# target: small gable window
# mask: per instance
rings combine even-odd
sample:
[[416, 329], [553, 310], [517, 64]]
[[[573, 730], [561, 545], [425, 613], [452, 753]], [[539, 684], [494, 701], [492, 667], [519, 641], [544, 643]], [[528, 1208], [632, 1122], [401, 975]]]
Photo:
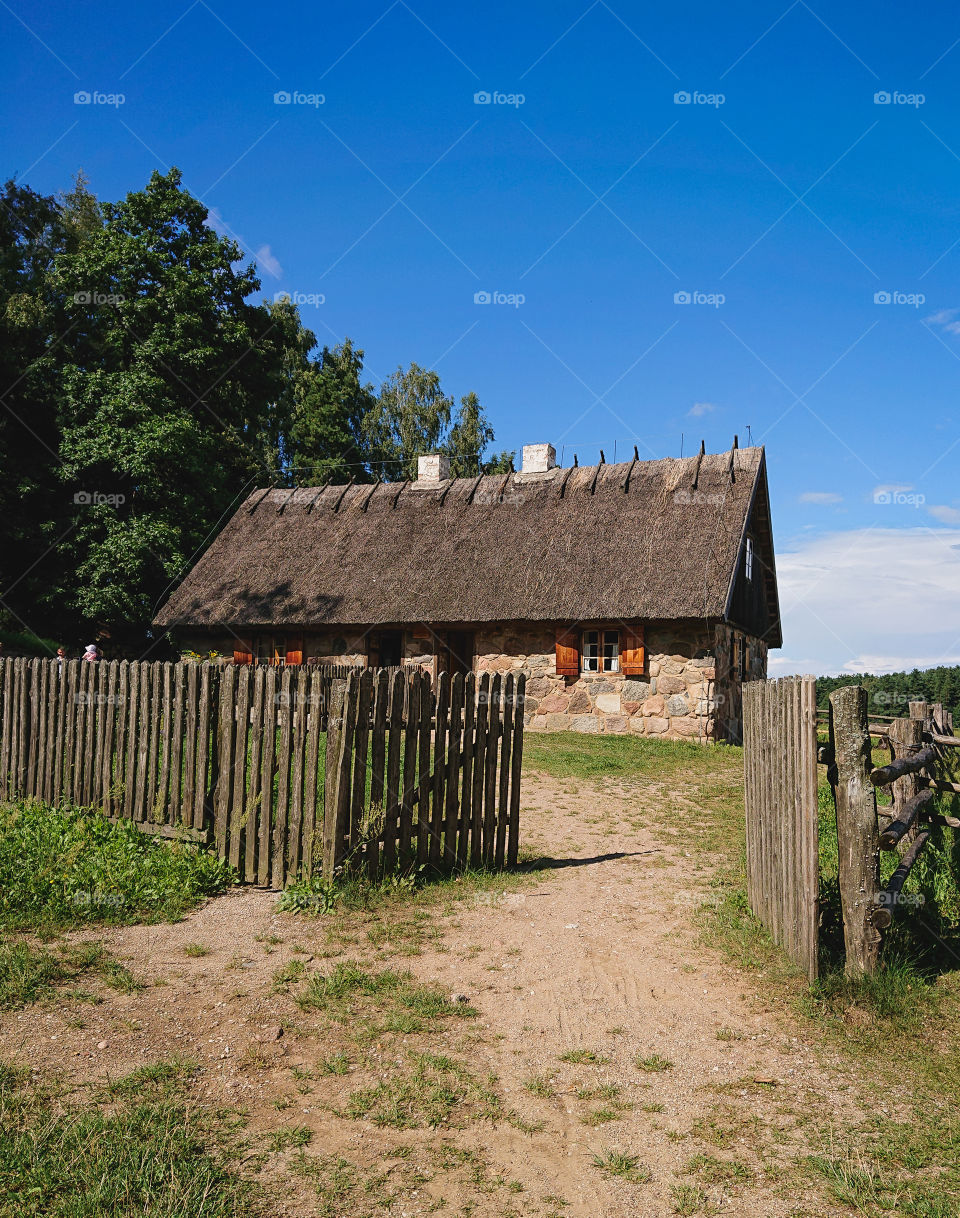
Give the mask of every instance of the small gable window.
[[753, 576], [753, 562], [754, 556], [753, 539], [749, 537], [746, 539], [745, 560], [745, 576], [747, 580], [752, 580]]

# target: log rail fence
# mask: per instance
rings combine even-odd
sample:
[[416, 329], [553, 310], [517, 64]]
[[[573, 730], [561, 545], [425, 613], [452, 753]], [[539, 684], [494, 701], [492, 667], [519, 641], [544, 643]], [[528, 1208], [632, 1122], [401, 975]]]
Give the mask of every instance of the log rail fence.
[[[938, 812], [932, 805], [938, 794], [960, 794], [960, 784], [943, 775], [957, 756], [951, 752], [960, 746], [960, 737], [954, 736], [952, 716], [942, 705], [916, 701], [909, 702], [909, 716], [890, 720], [879, 733], [868, 718], [866, 689], [848, 685], [831, 693], [828, 719], [829, 741], [819, 749], [819, 758], [826, 766], [836, 805], [839, 849], [839, 882], [848, 975], [871, 973], [877, 968], [883, 931], [890, 927], [899, 908], [911, 902], [902, 890], [932, 833], [944, 827], [960, 829], [960, 819]], [[900, 860], [886, 886], [880, 885], [880, 851], [898, 851]], [[873, 736], [879, 736], [879, 743], [889, 749], [891, 761], [878, 767], [872, 763]], [[891, 804], [878, 807], [877, 790], [888, 789]]]
[[[818, 975], [818, 762], [824, 765], [836, 808], [839, 888], [847, 974], [873, 973], [878, 965], [883, 931], [890, 927], [897, 912], [917, 899], [903, 889], [915, 865], [934, 834], [943, 828], [960, 829], [960, 819], [937, 810], [937, 796], [960, 794], [960, 783], [954, 780], [960, 737], [954, 735], [952, 718], [940, 704], [910, 701], [908, 717], [868, 715], [868, 693], [862, 686], [844, 686], [831, 693], [827, 712], [816, 711], [814, 677], [749, 682], [743, 688], [747, 891], [751, 909], [811, 981]], [[898, 851], [899, 860], [887, 884], [880, 884], [880, 856], [884, 851]], [[891, 757], [884, 765], [874, 765], [873, 748], [886, 747]], [[878, 806], [877, 792], [887, 789], [891, 803]]]
[[157, 662], [99, 662], [0, 659], [0, 801], [27, 798], [100, 809], [108, 818], [129, 820], [145, 833], [212, 845], [243, 881], [278, 888], [319, 871], [329, 878], [352, 866], [374, 876], [397, 869], [514, 865], [518, 856], [524, 677], [442, 675], [434, 686], [421, 670], [229, 665]]

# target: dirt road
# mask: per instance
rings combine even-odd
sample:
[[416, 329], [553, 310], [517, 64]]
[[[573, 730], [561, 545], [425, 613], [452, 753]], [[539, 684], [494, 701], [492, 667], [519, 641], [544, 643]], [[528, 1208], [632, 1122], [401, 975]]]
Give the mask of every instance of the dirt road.
[[[81, 1086], [178, 1054], [201, 1063], [191, 1087], [197, 1101], [234, 1104], [247, 1114], [247, 1170], [264, 1182], [277, 1215], [393, 1214], [554, 1215], [612, 1218], [711, 1213], [756, 1218], [840, 1213], [816, 1196], [799, 1194], [792, 1159], [811, 1148], [814, 1128], [836, 1100], [836, 1065], [794, 1035], [787, 1014], [768, 1009], [760, 982], [748, 979], [701, 941], [694, 915], [710, 899], [709, 868], [668, 827], [684, 796], [654, 783], [593, 784], [532, 775], [524, 788], [525, 849], [551, 856], [554, 864], [530, 878], [384, 918], [360, 912], [314, 917], [276, 912], [276, 894], [240, 890], [213, 901], [179, 924], [129, 927], [98, 935], [146, 987], [130, 996], [100, 990], [98, 1005], [69, 999], [0, 1017], [0, 1056], [65, 1075]], [[408, 969], [478, 1014], [431, 1023], [431, 1032], [386, 1031], [374, 1021], [330, 1022], [329, 1013], [296, 1004], [310, 978], [349, 960], [370, 971]], [[444, 1054], [470, 1075], [433, 1129], [390, 1113], [356, 1094], [391, 1086], [416, 1068], [421, 1089], [437, 1083], [411, 1063], [420, 1053]]]

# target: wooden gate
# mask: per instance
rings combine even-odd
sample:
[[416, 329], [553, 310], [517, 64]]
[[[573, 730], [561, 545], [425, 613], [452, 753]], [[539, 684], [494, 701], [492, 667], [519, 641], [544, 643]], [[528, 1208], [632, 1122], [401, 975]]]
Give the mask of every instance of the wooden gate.
[[816, 979], [818, 968], [818, 798], [815, 678], [808, 676], [745, 683], [743, 701], [747, 887], [751, 909], [810, 980]]

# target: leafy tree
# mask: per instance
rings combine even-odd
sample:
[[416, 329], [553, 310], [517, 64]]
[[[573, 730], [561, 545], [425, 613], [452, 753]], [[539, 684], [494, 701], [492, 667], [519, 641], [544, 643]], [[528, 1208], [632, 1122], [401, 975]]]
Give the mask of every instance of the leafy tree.
[[319, 359], [305, 362], [294, 382], [294, 403], [288, 450], [292, 481], [297, 485], [320, 485], [327, 482], [346, 482], [352, 475], [358, 481], [369, 481], [372, 475], [367, 470], [364, 443], [364, 421], [373, 409], [376, 400], [372, 386], [362, 381], [364, 352], [347, 339], [335, 348], [324, 347]]
[[176, 168], [165, 175], [154, 173], [145, 189], [103, 206], [104, 225], [76, 250], [58, 257], [55, 278], [65, 323], [60, 455], [63, 479], [75, 503], [67, 547], [77, 571], [68, 604], [79, 619], [107, 623], [122, 636], [139, 635], [169, 583], [187, 567], [224, 514], [254, 482], [267, 480], [277, 469], [268, 452], [284, 422], [275, 416], [285, 397], [284, 352], [298, 341], [295, 312], [247, 304], [247, 298], [261, 287], [252, 266], [238, 267], [240, 249], [207, 225], [207, 208], [182, 188]]
[[65, 526], [66, 513], [57, 473], [59, 438], [55, 404], [57, 380], [58, 320], [49, 282], [54, 260], [64, 243], [63, 215], [57, 200], [9, 180], [0, 191], [0, 471], [0, 516], [3, 542], [0, 546], [0, 606], [4, 624], [15, 629], [33, 627], [38, 617], [48, 617], [61, 583], [54, 551], [57, 538]]
[[461, 398], [459, 411], [444, 448], [451, 457], [451, 474], [455, 477], [475, 477], [481, 474], [510, 472], [513, 468], [514, 453], [505, 450], [484, 461], [483, 454], [494, 439], [494, 429], [489, 425], [476, 394], [471, 392]]
[[451, 457], [451, 476], [459, 477], [511, 468], [513, 453], [501, 453], [486, 463], [482, 455], [494, 436], [476, 394], [472, 392], [462, 398], [455, 420], [453, 416], [454, 399], [443, 392], [438, 374], [414, 363], [406, 373], [401, 367], [382, 383], [380, 393], [363, 422], [362, 431], [370, 467], [384, 480], [416, 479], [418, 456], [441, 451]]
[[439, 375], [412, 363], [406, 372], [401, 368], [382, 382], [379, 394], [363, 421], [363, 435], [371, 469], [382, 480], [416, 479], [418, 455], [441, 451], [450, 423], [453, 399], [442, 392]]

